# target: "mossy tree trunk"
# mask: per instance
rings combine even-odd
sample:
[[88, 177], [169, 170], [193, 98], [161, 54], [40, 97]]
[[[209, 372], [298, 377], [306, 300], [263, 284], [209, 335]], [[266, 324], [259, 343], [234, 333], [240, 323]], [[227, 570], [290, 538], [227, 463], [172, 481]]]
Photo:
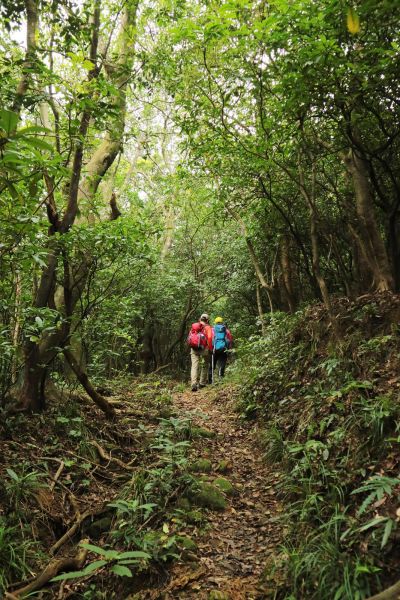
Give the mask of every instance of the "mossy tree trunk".
[[[109, 76], [118, 92], [115, 101], [115, 116], [100, 144], [84, 166], [84, 155], [87, 135], [93, 110], [93, 103], [89, 102], [82, 112], [79, 130], [72, 163], [72, 172], [68, 187], [68, 196], [64, 213], [60, 216], [53, 196], [49, 192], [47, 202], [47, 211], [50, 224], [46, 266], [43, 269], [34, 302], [34, 308], [52, 308], [59, 312], [63, 325], [50, 333], [42, 335], [39, 340], [31, 339], [26, 341], [24, 349], [24, 378], [19, 399], [26, 410], [43, 410], [45, 403], [44, 391], [47, 367], [68, 341], [71, 334], [71, 317], [84, 289], [95, 256], [88, 254], [79, 256], [80, 264], [73, 270], [64, 257], [64, 282], [61, 286], [56, 283], [56, 274], [61, 254], [61, 246], [53, 234], [65, 235], [74, 224], [79, 210], [85, 203], [91, 204], [100, 182], [122, 148], [126, 109], [126, 92], [134, 55], [134, 44], [130, 36], [135, 24], [138, 5], [138, 0], [134, 0], [125, 7], [115, 47], [120, 50], [118, 57], [112, 66], [108, 68]], [[100, 25], [100, 6], [98, 2], [94, 10], [90, 58], [93, 68], [89, 73], [88, 80], [98, 77], [100, 70], [98, 58], [99, 29]], [[110, 198], [111, 218], [115, 218], [119, 215], [114, 195]], [[103, 408], [110, 415], [112, 411]]]

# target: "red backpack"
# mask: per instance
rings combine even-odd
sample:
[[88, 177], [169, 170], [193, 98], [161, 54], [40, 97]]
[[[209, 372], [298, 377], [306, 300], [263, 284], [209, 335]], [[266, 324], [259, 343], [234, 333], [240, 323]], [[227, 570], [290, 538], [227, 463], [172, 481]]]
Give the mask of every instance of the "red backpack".
[[198, 322], [192, 324], [187, 340], [189, 347], [194, 349], [201, 350], [207, 346], [207, 340], [206, 336], [204, 332], [204, 327], [203, 323]]

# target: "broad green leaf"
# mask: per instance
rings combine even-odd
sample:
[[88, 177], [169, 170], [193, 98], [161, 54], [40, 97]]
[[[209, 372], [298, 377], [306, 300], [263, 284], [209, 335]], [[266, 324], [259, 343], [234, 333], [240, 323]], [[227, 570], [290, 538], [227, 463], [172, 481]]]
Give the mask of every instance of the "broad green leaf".
[[84, 568], [84, 572], [87, 574], [88, 574], [107, 564], [107, 561], [105, 560], [98, 560], [89, 564]]
[[6, 468], [6, 471], [11, 478], [16, 481], [19, 481], [19, 477], [18, 476], [14, 470], [10, 468]]
[[0, 110], [0, 127], [5, 131], [7, 135], [10, 135], [16, 128], [18, 121], [18, 115], [11, 111], [4, 109]]
[[104, 549], [100, 547], [84, 542], [80, 544], [80, 546], [89, 550], [94, 553], [104, 556], [106, 556], [107, 550]]
[[112, 572], [117, 575], [121, 576], [132, 577], [132, 572], [128, 567], [121, 565], [116, 564], [118, 565], [113, 565], [110, 570]]

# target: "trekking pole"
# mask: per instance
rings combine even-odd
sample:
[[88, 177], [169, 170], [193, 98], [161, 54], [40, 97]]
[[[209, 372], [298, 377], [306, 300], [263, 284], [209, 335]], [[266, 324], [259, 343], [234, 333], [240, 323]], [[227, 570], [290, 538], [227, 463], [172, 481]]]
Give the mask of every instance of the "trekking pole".
[[214, 384], [214, 350], [212, 353], [212, 361], [211, 359], [212, 366], [212, 370], [211, 383]]

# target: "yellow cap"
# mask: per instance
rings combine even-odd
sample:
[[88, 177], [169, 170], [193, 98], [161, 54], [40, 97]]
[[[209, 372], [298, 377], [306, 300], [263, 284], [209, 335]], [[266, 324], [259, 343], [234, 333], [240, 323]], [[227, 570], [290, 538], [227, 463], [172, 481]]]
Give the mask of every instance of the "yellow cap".
[[216, 324], [219, 323], [223, 323], [223, 318], [221, 317], [216, 317], [214, 321]]

